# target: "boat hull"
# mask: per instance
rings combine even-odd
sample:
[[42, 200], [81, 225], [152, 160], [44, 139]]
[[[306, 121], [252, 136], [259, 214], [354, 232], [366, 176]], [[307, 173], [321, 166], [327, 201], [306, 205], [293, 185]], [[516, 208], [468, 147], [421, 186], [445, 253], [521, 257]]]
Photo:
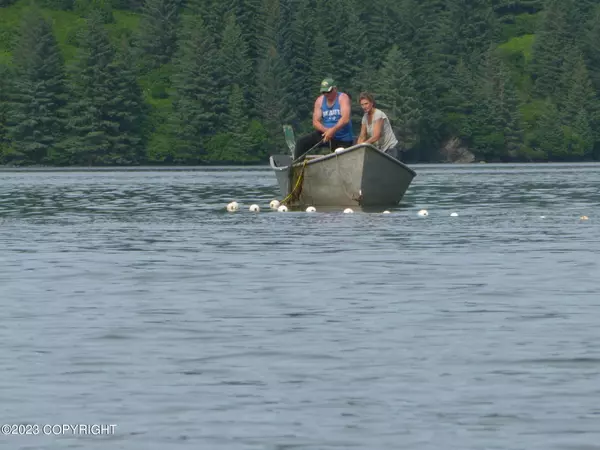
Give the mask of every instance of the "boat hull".
[[278, 181], [282, 196], [287, 197], [292, 194], [287, 203], [292, 206], [393, 206], [401, 201], [416, 173], [406, 165], [369, 144], [359, 144], [340, 151], [294, 164], [290, 169], [291, 157], [282, 155], [272, 156], [270, 162]]

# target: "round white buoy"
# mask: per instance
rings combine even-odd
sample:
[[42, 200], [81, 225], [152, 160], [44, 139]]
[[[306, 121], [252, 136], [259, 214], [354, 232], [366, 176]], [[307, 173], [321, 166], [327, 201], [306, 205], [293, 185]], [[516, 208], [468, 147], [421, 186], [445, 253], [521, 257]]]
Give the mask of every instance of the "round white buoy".
[[589, 219], [588, 216], [587, 216], [584, 215], [580, 217], [580, 220], [587, 220]]
[[458, 217], [458, 213], [454, 212], [453, 212], [449, 215], [452, 217]]
[[276, 210], [280, 206], [280, 202], [277, 200], [272, 200], [269, 205], [270, 205], [270, 208]]
[[228, 212], [234, 212], [238, 210], [239, 208], [239, 204], [235, 201], [233, 201], [228, 204], [226, 208]]
[[310, 206], [306, 208], [306, 212], [310, 213], [315, 212], [316, 212], [316, 208], [312, 206]]
[[336, 149], [335, 152], [336, 153], [338, 153], [345, 150], [345, 148], [341, 147], [340, 147]]
[[347, 213], [352, 213], [354, 212], [351, 208], [347, 208], [342, 212]]
[[249, 209], [250, 212], [258, 212], [260, 211], [260, 207], [258, 205], [254, 204], [250, 206]]
[[287, 212], [288, 210], [287, 206], [283, 205], [280, 205], [277, 209], [278, 212]]
[[547, 217], [543, 215], [539, 217], [542, 219], [545, 219]]
[[382, 212], [384, 213], [382, 214], [390, 214], [390, 211], [386, 210]]
[[428, 211], [424, 209], [421, 210], [417, 212], [418, 216], [424, 217], [428, 216]]

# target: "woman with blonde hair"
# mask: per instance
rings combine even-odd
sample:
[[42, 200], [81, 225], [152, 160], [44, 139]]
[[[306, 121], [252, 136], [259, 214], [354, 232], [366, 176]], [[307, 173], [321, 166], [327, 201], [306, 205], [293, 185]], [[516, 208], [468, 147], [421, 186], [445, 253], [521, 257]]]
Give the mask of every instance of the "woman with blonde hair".
[[362, 92], [359, 97], [359, 102], [364, 112], [362, 120], [361, 131], [357, 141], [358, 144], [365, 143], [373, 144], [381, 151], [390, 155], [397, 158], [396, 152], [396, 148], [398, 141], [394, 134], [388, 117], [383, 111], [375, 107], [375, 101], [373, 95], [367, 92]]

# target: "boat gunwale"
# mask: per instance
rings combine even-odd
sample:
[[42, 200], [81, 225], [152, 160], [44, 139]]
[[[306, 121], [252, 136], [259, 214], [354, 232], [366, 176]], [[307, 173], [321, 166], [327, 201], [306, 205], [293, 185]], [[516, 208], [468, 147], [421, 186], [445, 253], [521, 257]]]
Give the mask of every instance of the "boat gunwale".
[[[415, 171], [402, 162], [388, 154], [380, 150], [372, 144], [356, 144], [350, 147], [344, 148], [343, 150], [337, 151], [311, 159], [306, 161], [306, 166], [312, 165], [318, 163], [355, 151], [361, 148], [369, 148], [384, 156], [412, 174], [413, 178], [417, 175]], [[281, 171], [285, 170], [289, 170], [290, 166], [274, 166], [273, 157], [270, 157], [270, 164], [272, 169]], [[304, 162], [298, 162], [290, 167], [300, 167], [304, 165]]]

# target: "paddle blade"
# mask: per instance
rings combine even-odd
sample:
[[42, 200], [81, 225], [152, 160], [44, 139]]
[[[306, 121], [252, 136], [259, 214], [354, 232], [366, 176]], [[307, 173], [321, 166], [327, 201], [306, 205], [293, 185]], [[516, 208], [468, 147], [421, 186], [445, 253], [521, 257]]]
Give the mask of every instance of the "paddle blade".
[[291, 125], [283, 125], [283, 130], [286, 143], [293, 157], [295, 149], [295, 138], [293, 129]]

